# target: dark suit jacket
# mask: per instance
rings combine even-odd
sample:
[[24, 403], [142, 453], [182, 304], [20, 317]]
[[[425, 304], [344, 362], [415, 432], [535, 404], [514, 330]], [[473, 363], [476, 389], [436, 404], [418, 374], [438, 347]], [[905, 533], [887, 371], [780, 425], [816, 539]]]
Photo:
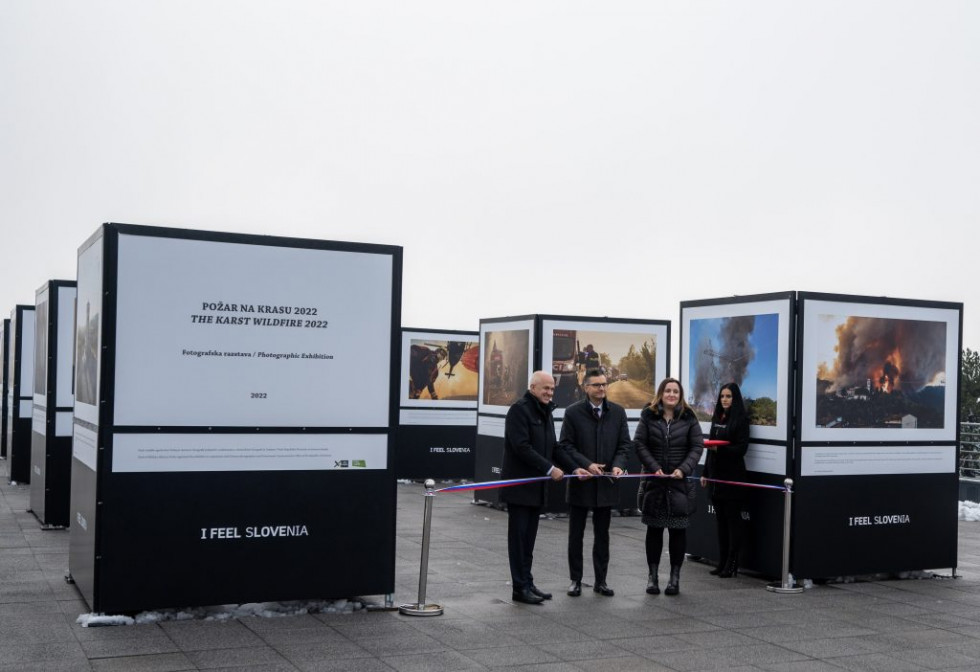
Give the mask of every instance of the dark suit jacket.
[[[589, 399], [584, 399], [566, 408], [556, 455], [558, 466], [568, 473], [579, 467], [586, 468], [593, 463], [604, 464], [604, 471], [611, 471], [613, 467], [626, 468], [629, 450], [632, 445], [625, 410], [620, 406], [607, 400], [603, 404], [603, 412], [599, 421], [593, 416]], [[570, 505], [586, 507], [608, 507], [617, 506], [619, 502], [618, 483], [607, 477], [598, 477], [582, 481], [573, 478], [567, 481], [566, 500]]]

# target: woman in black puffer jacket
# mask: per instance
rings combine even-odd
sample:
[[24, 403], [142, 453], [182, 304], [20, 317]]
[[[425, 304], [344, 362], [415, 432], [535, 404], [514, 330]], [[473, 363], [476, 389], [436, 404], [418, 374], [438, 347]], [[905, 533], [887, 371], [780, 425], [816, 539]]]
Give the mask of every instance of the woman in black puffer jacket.
[[660, 593], [658, 574], [659, 561], [662, 553], [664, 527], [669, 530], [670, 579], [664, 591], [666, 595], [676, 595], [679, 591], [679, 573], [686, 551], [686, 530], [689, 524], [689, 516], [693, 512], [696, 494], [696, 482], [688, 479], [694, 472], [704, 448], [703, 435], [697, 418], [685, 401], [681, 384], [677, 379], [668, 378], [660, 383], [655, 399], [643, 410], [634, 440], [634, 446], [645, 471], [662, 477], [645, 479], [641, 500], [642, 522], [647, 525], [646, 548], [649, 577], [646, 592], [655, 595]]

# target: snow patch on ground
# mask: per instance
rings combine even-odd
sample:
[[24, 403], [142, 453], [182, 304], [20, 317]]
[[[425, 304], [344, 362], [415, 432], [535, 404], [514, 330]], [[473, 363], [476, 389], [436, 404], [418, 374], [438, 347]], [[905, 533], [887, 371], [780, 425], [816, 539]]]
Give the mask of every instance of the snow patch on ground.
[[319, 601], [250, 603], [238, 605], [220, 605], [216, 606], [140, 612], [133, 617], [118, 615], [94, 614], [82, 614], [75, 621], [84, 627], [143, 624], [170, 621], [195, 620], [224, 621], [249, 617], [274, 618], [307, 614], [330, 613], [352, 613], [366, 607], [362, 601], [340, 599]]
[[980, 503], [966, 500], [968, 501], [959, 501], [959, 510], [958, 519], [964, 521], [975, 522], [980, 521]]

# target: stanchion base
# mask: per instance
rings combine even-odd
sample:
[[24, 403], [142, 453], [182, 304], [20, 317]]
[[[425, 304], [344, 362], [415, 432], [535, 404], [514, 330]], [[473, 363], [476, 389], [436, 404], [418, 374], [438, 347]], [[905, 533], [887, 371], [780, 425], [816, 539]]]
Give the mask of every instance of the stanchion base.
[[402, 604], [398, 609], [401, 614], [415, 616], [438, 616], [443, 614], [443, 609], [441, 605], [431, 603], [425, 604], [414, 603], [412, 604]]
[[780, 594], [798, 594], [804, 592], [804, 587], [800, 586], [788, 587], [784, 587], [781, 582], [774, 582], [776, 583], [771, 583], [766, 586], [767, 591], [774, 592]]

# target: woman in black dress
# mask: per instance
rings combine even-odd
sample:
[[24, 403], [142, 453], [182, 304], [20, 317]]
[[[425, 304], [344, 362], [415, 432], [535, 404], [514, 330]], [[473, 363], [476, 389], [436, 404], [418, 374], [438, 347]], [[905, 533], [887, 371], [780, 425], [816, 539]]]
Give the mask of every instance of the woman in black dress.
[[696, 415], [684, 400], [683, 390], [678, 379], [668, 378], [660, 383], [655, 399], [642, 412], [634, 440], [634, 445], [645, 472], [670, 477], [645, 479], [641, 503], [642, 520], [647, 526], [645, 546], [649, 575], [646, 593], [655, 595], [660, 593], [658, 574], [659, 563], [663, 548], [663, 532], [667, 528], [669, 538], [670, 578], [664, 591], [665, 595], [677, 595], [679, 591], [679, 575], [686, 551], [686, 533], [696, 496], [696, 482], [687, 479], [693, 474], [704, 448], [703, 435]]
[[[730, 481], [746, 481], [745, 456], [748, 448], [750, 425], [739, 386], [733, 382], [722, 386], [716, 403], [709, 435], [709, 439], [728, 441], [727, 445], [709, 446], [703, 473], [703, 478]], [[745, 491], [744, 487], [720, 483], [713, 483], [702, 480], [703, 487], [707, 482], [711, 499], [716, 515], [719, 551], [717, 568], [710, 573], [723, 578], [729, 578], [737, 575], [740, 551], [744, 537], [744, 523], [742, 517], [742, 507]]]

